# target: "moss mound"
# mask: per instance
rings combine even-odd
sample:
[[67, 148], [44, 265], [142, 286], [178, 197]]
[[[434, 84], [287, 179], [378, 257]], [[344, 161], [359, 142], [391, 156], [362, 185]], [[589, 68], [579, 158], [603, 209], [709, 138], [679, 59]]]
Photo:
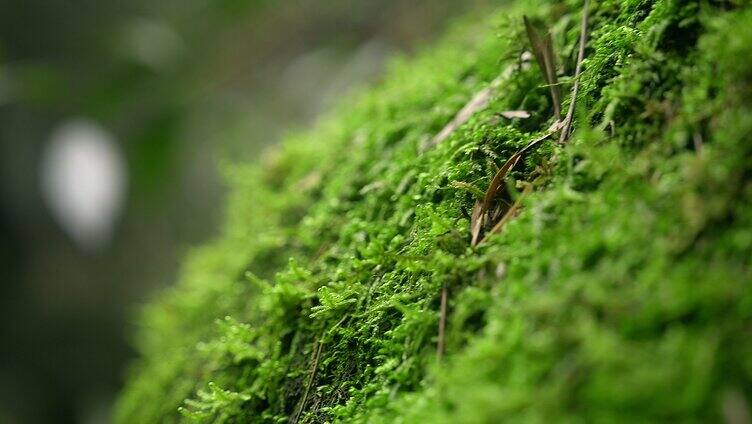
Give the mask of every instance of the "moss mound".
[[[747, 422], [752, 386], [752, 10], [747, 1], [609, 0], [593, 1], [572, 137], [564, 144], [548, 139], [527, 154], [507, 177], [508, 202], [518, 202], [519, 214], [478, 245], [471, 245], [471, 212], [501, 165], [520, 148], [544, 134], [554, 121], [552, 100], [539, 66], [521, 53], [531, 50], [521, 16], [548, 23], [557, 62], [564, 110], [570, 105], [583, 2], [538, 0], [489, 7], [463, 19], [438, 45], [417, 59], [396, 61], [383, 83], [336, 111], [313, 131], [290, 138], [258, 164], [232, 167], [228, 172], [233, 185], [223, 237], [189, 256], [179, 283], [145, 309], [135, 342], [142, 355], [115, 410], [119, 423], [224, 422], [381, 422], [714, 421]], [[488, 103], [438, 143], [435, 136], [477, 93], [490, 92]], [[443, 287], [447, 295], [443, 359], [436, 360]], [[511, 109], [529, 111], [528, 119], [502, 116]]]

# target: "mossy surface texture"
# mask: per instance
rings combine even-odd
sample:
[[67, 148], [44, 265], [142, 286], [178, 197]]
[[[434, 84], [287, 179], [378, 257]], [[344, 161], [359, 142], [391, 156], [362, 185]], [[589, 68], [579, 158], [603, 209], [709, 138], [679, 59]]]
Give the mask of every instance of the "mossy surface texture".
[[[529, 153], [507, 178], [510, 196], [521, 205], [519, 214], [477, 246], [471, 246], [470, 214], [498, 169], [513, 153], [544, 133], [554, 123], [552, 101], [538, 64], [519, 59], [530, 48], [522, 18], [525, 14], [551, 31], [564, 110], [570, 105], [583, 2], [507, 1], [465, 17], [439, 42], [414, 59], [396, 60], [382, 83], [341, 106], [309, 132], [292, 136], [256, 164], [231, 166], [228, 173], [232, 186], [222, 237], [188, 256], [179, 282], [144, 309], [135, 341], [141, 355], [115, 408], [118, 423], [216, 422], [223, 423], [405, 422], [412, 423], [733, 421], [749, 417], [752, 383], [752, 8], [744, 1], [593, 0], [572, 136], [563, 144], [554, 136]], [[430, 142], [459, 110], [507, 70], [511, 70], [493, 87], [490, 102], [438, 144]], [[437, 359], [442, 287], [447, 289], [445, 352]], [[526, 110], [531, 117], [507, 119], [500, 112]]]

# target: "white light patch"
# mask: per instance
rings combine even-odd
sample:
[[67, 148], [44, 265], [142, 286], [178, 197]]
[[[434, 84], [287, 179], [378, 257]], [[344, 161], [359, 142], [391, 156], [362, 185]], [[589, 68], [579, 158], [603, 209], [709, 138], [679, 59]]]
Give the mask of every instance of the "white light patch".
[[126, 170], [122, 154], [110, 134], [99, 125], [89, 120], [77, 119], [65, 122], [53, 132], [43, 157], [41, 171], [41, 184], [42, 194], [56, 220], [65, 231], [81, 248], [91, 251], [99, 250], [108, 244], [112, 236], [114, 225], [120, 213], [124, 200], [126, 184]]

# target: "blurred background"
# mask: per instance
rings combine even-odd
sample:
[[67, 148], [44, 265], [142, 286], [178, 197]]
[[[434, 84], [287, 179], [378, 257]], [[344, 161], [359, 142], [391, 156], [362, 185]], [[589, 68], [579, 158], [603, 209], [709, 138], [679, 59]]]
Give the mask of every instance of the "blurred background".
[[111, 404], [122, 382], [125, 364], [134, 356], [126, 340], [133, 327], [133, 309], [154, 291], [174, 281], [179, 262], [186, 249], [212, 237], [218, 227], [224, 189], [218, 168], [219, 162], [252, 160], [284, 133], [309, 124], [344, 93], [379, 79], [386, 58], [396, 52], [409, 53], [441, 33], [449, 20], [479, 0], [0, 0], [0, 315], [0, 423], [107, 423]]

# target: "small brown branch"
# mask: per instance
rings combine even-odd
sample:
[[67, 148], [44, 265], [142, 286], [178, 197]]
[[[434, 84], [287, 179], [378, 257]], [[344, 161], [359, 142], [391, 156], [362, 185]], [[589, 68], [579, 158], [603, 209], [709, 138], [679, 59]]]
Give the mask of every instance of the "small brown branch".
[[572, 91], [571, 99], [560, 137], [559, 142], [562, 143], [568, 140], [569, 137], [578, 94], [580, 79], [579, 81], [582, 69], [582, 63], [584, 59], [585, 49], [587, 41], [589, 16], [589, 0], [585, 0], [583, 10], [579, 42], [579, 48], [575, 74], [575, 79]]

